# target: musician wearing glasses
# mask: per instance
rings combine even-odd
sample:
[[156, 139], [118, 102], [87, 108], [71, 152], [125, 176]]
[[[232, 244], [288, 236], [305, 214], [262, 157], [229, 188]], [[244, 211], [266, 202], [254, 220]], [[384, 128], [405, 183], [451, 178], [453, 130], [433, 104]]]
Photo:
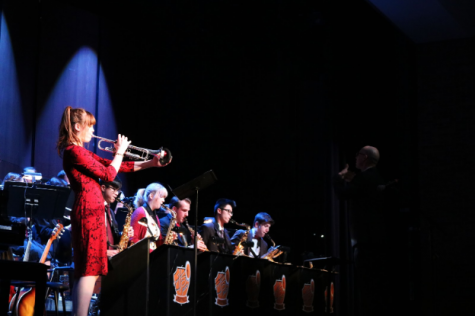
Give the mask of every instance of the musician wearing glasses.
[[[191, 200], [187, 198], [181, 200], [174, 196], [170, 201], [169, 208], [176, 213], [176, 227], [181, 231], [177, 236], [176, 241], [178, 246], [185, 247], [192, 247], [194, 244], [193, 234], [189, 231], [187, 226], [185, 223], [187, 220], [191, 205]], [[165, 237], [167, 234], [170, 224], [172, 218], [172, 214], [168, 213], [168, 215], [160, 218], [160, 225], [161, 235]], [[206, 247], [202, 240], [198, 239], [197, 246], [199, 250], [206, 251]]]
[[[251, 257], [261, 257], [267, 254], [269, 248], [268, 243], [263, 239], [269, 231], [271, 226], [275, 223], [271, 216], [268, 213], [262, 212], [256, 215], [254, 220], [253, 225], [247, 237], [247, 241], [253, 243], [253, 247], [245, 247], [245, 254]], [[234, 246], [238, 245], [246, 231], [244, 230], [237, 230], [231, 240]]]
[[137, 192], [134, 204], [137, 208], [132, 215], [131, 224], [134, 230], [134, 237], [131, 239], [132, 243], [136, 243], [147, 237], [152, 237], [150, 244], [150, 253], [163, 243], [163, 236], [160, 231], [160, 222], [156, 212], [159, 210], [168, 194], [166, 188], [159, 183], [152, 183], [145, 189], [141, 189]]
[[89, 305], [95, 283], [99, 275], [106, 275], [108, 271], [107, 250], [107, 241], [104, 212], [104, 200], [99, 183], [99, 179], [106, 181], [113, 181], [118, 172], [133, 172], [152, 167], [162, 167], [167, 164], [161, 164], [158, 156], [154, 156], [152, 160], [136, 162], [122, 162], [124, 154], [131, 142], [124, 136], [119, 134], [117, 140], [114, 144], [116, 154], [112, 160], [104, 159], [84, 148], [84, 144], [90, 142], [92, 138], [96, 121], [91, 113], [83, 109], [67, 106], [63, 113], [59, 128], [59, 137], [57, 143], [58, 155], [63, 158], [63, 168], [70, 182], [71, 188], [75, 194], [75, 200], [71, 216], [71, 228], [73, 236], [72, 244], [74, 249], [75, 279], [73, 291], [73, 315], [84, 316], [88, 314]]
[[[112, 181], [108, 182], [100, 181], [102, 194], [104, 198], [105, 212], [106, 231], [107, 237], [107, 256], [111, 257], [115, 255], [119, 252], [114, 245], [119, 244], [121, 238], [122, 232], [120, 232], [115, 216], [114, 210], [111, 210], [111, 204], [116, 201], [116, 199], [120, 193], [120, 190], [122, 186], [122, 183], [119, 178], [116, 178]], [[133, 228], [129, 226], [128, 233], [128, 237], [132, 238], [134, 234]]]
[[231, 254], [234, 248], [231, 242], [231, 239], [228, 232], [223, 226], [229, 222], [233, 215], [233, 210], [236, 206], [235, 201], [228, 199], [219, 199], [216, 203], [214, 209], [214, 218], [206, 218], [204, 224], [201, 226], [200, 233], [207, 248], [211, 251], [228, 254]]

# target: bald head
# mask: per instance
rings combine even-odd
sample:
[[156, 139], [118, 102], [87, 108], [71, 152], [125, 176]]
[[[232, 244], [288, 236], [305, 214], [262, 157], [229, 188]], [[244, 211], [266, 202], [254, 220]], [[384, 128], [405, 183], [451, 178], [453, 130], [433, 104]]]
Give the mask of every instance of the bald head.
[[374, 167], [378, 163], [380, 156], [378, 149], [374, 147], [370, 146], [365, 146], [359, 151], [356, 157], [356, 168], [361, 170], [363, 171], [369, 168], [370, 167]]
[[370, 162], [374, 164], [375, 165], [377, 164], [380, 158], [380, 155], [378, 149], [374, 147], [370, 146], [365, 146], [359, 151], [366, 154]]

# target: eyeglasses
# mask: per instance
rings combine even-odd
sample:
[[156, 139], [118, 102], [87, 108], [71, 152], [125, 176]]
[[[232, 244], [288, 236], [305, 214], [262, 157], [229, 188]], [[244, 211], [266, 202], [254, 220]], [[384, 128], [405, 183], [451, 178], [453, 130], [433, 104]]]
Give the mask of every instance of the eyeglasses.
[[226, 211], [231, 215], [233, 215], [233, 211], [229, 209], [223, 209], [221, 210]]
[[358, 152], [357, 151], [356, 156], [362, 155], [366, 156], [366, 154], [364, 153]]
[[114, 192], [119, 192], [120, 194], [120, 189], [119, 188], [115, 188], [111, 186], [108, 186], [108, 189], [110, 189]]

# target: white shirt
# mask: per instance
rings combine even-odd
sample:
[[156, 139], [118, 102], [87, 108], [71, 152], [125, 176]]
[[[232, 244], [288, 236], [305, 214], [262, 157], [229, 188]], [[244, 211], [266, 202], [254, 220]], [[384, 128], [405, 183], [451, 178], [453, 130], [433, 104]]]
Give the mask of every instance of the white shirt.
[[[260, 249], [258, 242], [258, 239], [254, 238], [253, 237], [252, 241], [254, 244], [252, 248], [251, 248], [257, 256], [258, 257], [259, 257]], [[249, 255], [250, 257], [254, 257], [254, 255], [252, 251], [249, 251]]]

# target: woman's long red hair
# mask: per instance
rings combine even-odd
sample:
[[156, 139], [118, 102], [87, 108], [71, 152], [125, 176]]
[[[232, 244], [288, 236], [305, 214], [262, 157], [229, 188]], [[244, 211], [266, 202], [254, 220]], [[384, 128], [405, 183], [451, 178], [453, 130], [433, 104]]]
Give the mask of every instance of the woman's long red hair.
[[74, 125], [78, 123], [83, 126], [90, 126], [95, 125], [96, 121], [93, 115], [89, 112], [81, 108], [77, 108], [75, 109], [70, 106], [67, 106], [63, 113], [63, 114], [59, 128], [59, 137], [56, 146], [59, 155], [61, 158], [63, 152], [66, 147], [73, 143], [82, 144], [82, 140], [78, 136], [74, 129]]

